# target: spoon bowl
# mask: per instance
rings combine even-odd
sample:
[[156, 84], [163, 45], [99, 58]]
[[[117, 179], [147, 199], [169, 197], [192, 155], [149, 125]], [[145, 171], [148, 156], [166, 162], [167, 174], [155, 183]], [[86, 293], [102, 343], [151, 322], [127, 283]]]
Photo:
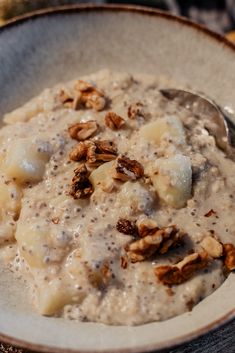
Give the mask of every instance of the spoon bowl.
[[233, 155], [235, 158], [235, 152], [233, 147], [235, 146], [235, 125], [225, 112], [213, 101], [209, 99], [205, 98], [198, 94], [188, 91], [177, 89], [161, 89], [160, 91], [163, 96], [170, 100], [176, 100], [179, 105], [183, 106], [187, 109], [189, 109], [195, 114], [200, 116], [200, 119], [203, 119], [205, 128], [209, 131], [210, 134], [214, 136], [217, 146], [225, 152], [231, 158]]

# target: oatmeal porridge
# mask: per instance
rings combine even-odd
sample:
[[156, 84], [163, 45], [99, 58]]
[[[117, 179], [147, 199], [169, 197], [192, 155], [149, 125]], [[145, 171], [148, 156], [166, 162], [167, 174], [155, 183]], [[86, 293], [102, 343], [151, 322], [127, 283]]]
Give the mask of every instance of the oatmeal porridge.
[[235, 228], [234, 215], [235, 165], [216, 145], [215, 141], [196, 114], [161, 95], [159, 88], [178, 87], [163, 78], [113, 72], [103, 70], [89, 76], [47, 90], [17, 110], [5, 115], [3, 127], [0, 131], [0, 212], [0, 233], [1, 259], [11, 270], [27, 279], [32, 304], [39, 314], [61, 316], [70, 319], [125, 325], [136, 325], [169, 318], [190, 310], [201, 300], [217, 289], [225, 280], [229, 272], [235, 269]]

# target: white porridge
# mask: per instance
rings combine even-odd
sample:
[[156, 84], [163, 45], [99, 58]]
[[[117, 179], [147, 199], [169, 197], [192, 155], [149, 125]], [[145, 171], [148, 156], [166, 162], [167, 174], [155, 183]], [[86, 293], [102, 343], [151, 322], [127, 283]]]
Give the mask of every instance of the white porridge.
[[164, 78], [156, 78], [143, 75], [131, 75], [103, 70], [84, 78], [46, 90], [38, 97], [4, 117], [5, 126], [0, 130], [0, 201], [1, 205], [0, 232], [1, 257], [9, 267], [27, 279], [32, 304], [40, 314], [61, 316], [82, 321], [91, 321], [109, 324], [134, 325], [170, 318], [192, 309], [194, 305], [210, 294], [224, 282], [228, 273], [235, 269], [235, 226], [234, 215], [235, 165], [216, 145], [214, 137], [209, 135], [201, 120], [189, 110], [163, 97], [158, 89], [171, 86]]

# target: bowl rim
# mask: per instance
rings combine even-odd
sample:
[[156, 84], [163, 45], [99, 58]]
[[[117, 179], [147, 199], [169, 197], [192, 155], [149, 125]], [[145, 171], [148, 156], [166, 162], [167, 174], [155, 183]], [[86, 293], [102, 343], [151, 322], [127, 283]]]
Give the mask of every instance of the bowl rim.
[[[213, 31], [202, 25], [189, 20], [181, 16], [177, 16], [164, 11], [149, 7], [133, 5], [115, 4], [97, 4], [92, 3], [88, 4], [79, 4], [50, 7], [43, 9], [30, 12], [24, 15], [17, 16], [7, 21], [2, 25], [0, 27], [0, 36], [6, 30], [28, 21], [46, 16], [50, 16], [73, 13], [98, 12], [127, 12], [140, 14], [146, 16], [159, 17], [173, 22], [177, 22], [183, 25], [194, 29], [200, 32], [216, 42], [231, 50], [235, 55], [235, 45], [230, 41], [220, 34]], [[157, 351], [171, 348], [171, 349], [205, 335], [217, 329], [235, 318], [235, 307], [233, 309], [218, 319], [207, 325], [188, 334], [180, 336], [165, 343], [146, 345], [142, 347], [106, 350], [99, 351], [99, 353], [140, 353]], [[22, 348], [44, 353], [94, 353], [94, 351], [75, 349], [56, 348], [56, 347], [28, 342], [2, 333], [0, 331], [0, 338], [1, 342]]]
[[209, 38], [213, 39], [219, 43], [223, 43], [227, 47], [235, 51], [235, 43], [229, 40], [223, 35], [216, 32], [201, 24], [194, 22], [190, 20], [185, 17], [172, 14], [166, 11], [145, 6], [126, 4], [101, 4], [89, 3], [87, 4], [79, 4], [63, 5], [45, 8], [29, 12], [27, 14], [19, 15], [13, 18], [6, 21], [0, 27], [0, 35], [5, 30], [9, 28], [24, 22], [40, 17], [51, 15], [57, 15], [65, 13], [82, 12], [95, 12], [93, 11], [102, 12], [127, 12], [138, 13], [144, 15], [156, 17], [161, 17], [174, 22], [178, 22], [184, 25], [195, 29], [206, 34]]

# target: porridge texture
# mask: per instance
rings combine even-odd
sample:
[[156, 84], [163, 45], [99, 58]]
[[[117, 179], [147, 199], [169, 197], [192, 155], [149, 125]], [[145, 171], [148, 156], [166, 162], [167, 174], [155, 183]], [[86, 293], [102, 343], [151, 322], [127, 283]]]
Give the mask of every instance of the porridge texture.
[[192, 309], [194, 305], [217, 289], [235, 267], [235, 227], [234, 216], [235, 164], [217, 147], [214, 139], [205, 128], [201, 119], [191, 111], [163, 97], [158, 89], [173, 86], [163, 78], [113, 72], [104, 70], [83, 78], [48, 89], [25, 105], [4, 117], [4, 125], [0, 132], [0, 204], [0, 233], [1, 259], [15, 272], [27, 279], [31, 301], [38, 312], [43, 315], [54, 315], [82, 321], [91, 321], [109, 324], [136, 325], [158, 320], [164, 320]]

